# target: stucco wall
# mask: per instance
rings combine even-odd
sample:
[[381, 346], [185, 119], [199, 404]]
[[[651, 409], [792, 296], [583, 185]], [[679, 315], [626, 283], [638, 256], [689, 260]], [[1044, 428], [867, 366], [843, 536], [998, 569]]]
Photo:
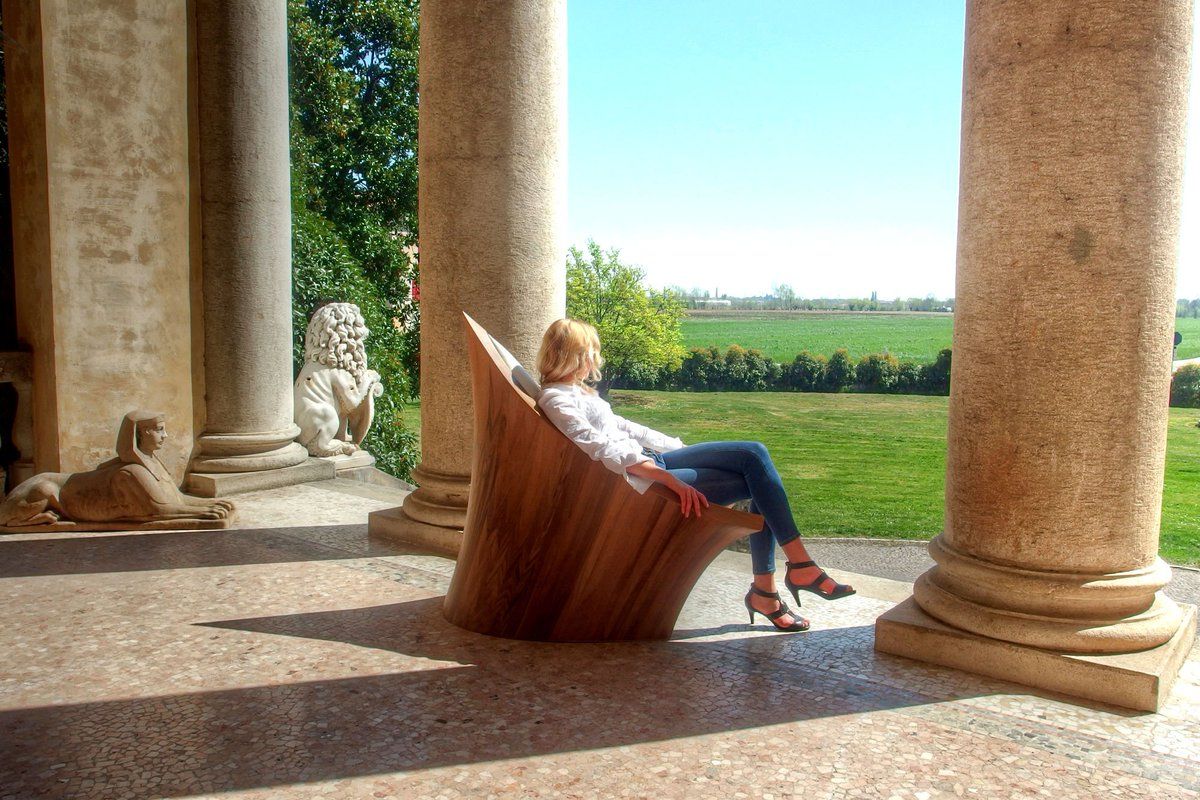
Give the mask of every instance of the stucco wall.
[[188, 11], [185, 0], [34, 0], [4, 5], [5, 28], [17, 41], [7, 50], [19, 64], [9, 84], [19, 108], [11, 110], [10, 140], [14, 156], [14, 215], [18, 237], [16, 260], [20, 333], [35, 354], [35, 433], [37, 469], [86, 469], [111, 456], [120, 417], [134, 407], [165, 411], [171, 436], [163, 461], [181, 478], [193, 441], [192, 259], [189, 252]]

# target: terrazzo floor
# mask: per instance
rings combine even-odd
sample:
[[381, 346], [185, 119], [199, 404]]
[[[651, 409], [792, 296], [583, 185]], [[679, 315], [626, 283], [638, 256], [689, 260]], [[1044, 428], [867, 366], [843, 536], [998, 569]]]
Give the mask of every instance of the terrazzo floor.
[[337, 481], [243, 495], [238, 531], [0, 536], [0, 798], [529, 798], [664, 797], [669, 798], [1200, 797], [1200, 652], [1193, 650], [1168, 705], [1157, 715], [1076, 703], [1016, 686], [874, 653], [871, 623], [905, 593], [905, 584], [861, 578], [859, 595], [839, 601], [805, 600], [811, 632], [779, 635], [744, 622], [747, 556], [727, 552], [708, 570], [685, 609], [673, 641], [647, 644], [550, 645], [494, 639], [454, 629], [439, 614], [452, 563], [368, 540], [365, 513], [397, 503], [390, 491]]

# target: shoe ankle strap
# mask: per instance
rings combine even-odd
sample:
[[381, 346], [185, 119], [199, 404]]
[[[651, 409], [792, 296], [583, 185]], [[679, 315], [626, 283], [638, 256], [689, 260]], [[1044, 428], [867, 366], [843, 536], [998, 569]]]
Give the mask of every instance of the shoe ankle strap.
[[778, 592], [767, 592], [761, 589], [756, 586], [752, 585], [749, 593], [763, 597], [778, 600], [780, 599]]
[[809, 560], [810, 561], [798, 562], [786, 562], [786, 566], [790, 569], [795, 568], [800, 568], [813, 567], [817, 566], [815, 561]]

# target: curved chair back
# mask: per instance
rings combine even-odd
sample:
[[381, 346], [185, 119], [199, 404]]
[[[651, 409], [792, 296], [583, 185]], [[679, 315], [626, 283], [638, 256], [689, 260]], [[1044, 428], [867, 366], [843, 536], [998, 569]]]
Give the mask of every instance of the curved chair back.
[[622, 477], [594, 461], [541, 414], [533, 397], [518, 387], [519, 365], [476, 321], [464, 314], [472, 377], [474, 436], [472, 477], [463, 543], [445, 604], [446, 619], [461, 627], [489, 635], [547, 641], [602, 641], [669, 638], [680, 609], [703, 570], [730, 543], [762, 528], [762, 517], [713, 505], [699, 517], [683, 518], [676, 495], [657, 483], [641, 495]]

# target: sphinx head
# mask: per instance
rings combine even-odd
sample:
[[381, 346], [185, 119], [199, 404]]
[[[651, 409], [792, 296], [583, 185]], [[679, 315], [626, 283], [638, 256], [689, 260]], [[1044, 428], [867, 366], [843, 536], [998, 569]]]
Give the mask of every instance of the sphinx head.
[[163, 446], [167, 438], [164, 413], [154, 411], [135, 410], [126, 414], [121, 423], [116, 446], [118, 458], [125, 463], [139, 463], [145, 466]]
[[148, 455], [152, 455], [162, 448], [168, 437], [165, 427], [165, 417], [161, 414], [155, 414], [136, 422], [137, 438], [137, 448]]

